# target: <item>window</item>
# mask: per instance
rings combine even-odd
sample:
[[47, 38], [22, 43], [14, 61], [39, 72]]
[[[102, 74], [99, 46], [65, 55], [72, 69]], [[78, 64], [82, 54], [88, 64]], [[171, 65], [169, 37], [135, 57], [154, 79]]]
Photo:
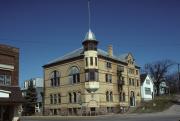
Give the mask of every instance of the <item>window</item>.
[[106, 82], [112, 83], [112, 74], [106, 74], [105, 77], [106, 78]]
[[80, 81], [80, 73], [78, 68], [73, 66], [74, 67], [71, 67], [69, 75], [70, 75], [70, 80], [73, 84], [81, 82]]
[[89, 43], [89, 50], [93, 50], [94, 48], [94, 44], [93, 43]]
[[109, 101], [109, 91], [107, 91], [106, 94], [106, 101], [110, 102]]
[[81, 92], [77, 92], [76, 95], [77, 93], [77, 100], [76, 100], [79, 104], [83, 103], [81, 101]]
[[131, 78], [129, 78], [129, 85], [131, 85]]
[[150, 85], [148, 84], [150, 84], [150, 80], [148, 79], [146, 79], [146, 84]]
[[136, 75], [138, 75], [138, 70], [136, 70]]
[[124, 66], [118, 65], [117, 67], [117, 71], [124, 72]]
[[90, 65], [93, 66], [93, 57], [90, 57]]
[[88, 71], [90, 72], [86, 72], [86, 81], [98, 81], [98, 72], [94, 71]]
[[118, 75], [117, 80], [118, 78], [117, 82], [118, 80], [118, 84], [124, 85], [125, 84], [124, 77], [122, 75]]
[[69, 93], [69, 103], [72, 103], [72, 95], [73, 94]]
[[135, 83], [135, 80], [133, 78], [132, 80], [132, 84], [134, 87]]
[[107, 62], [106, 65], [107, 68], [112, 68], [112, 64], [109, 62]]
[[122, 101], [125, 102], [125, 93], [123, 91], [123, 96]]
[[128, 70], [129, 74], [134, 74], [134, 69], [129, 68]]
[[60, 105], [61, 101], [61, 94], [58, 94], [58, 102]]
[[121, 92], [119, 96], [120, 100], [119, 98], [120, 102], [125, 102], [125, 93], [123, 92], [124, 93]]
[[54, 95], [50, 94], [50, 104], [53, 104], [53, 96]]
[[134, 64], [134, 60], [130, 59], [128, 60], [128, 64], [132, 64], [133, 65]]
[[86, 57], [85, 61], [86, 59], [86, 66], [88, 66], [88, 57]]
[[113, 99], [113, 94], [111, 90], [110, 95], [110, 100], [112, 103]]
[[0, 85], [11, 85], [11, 76], [9, 75], [2, 75], [4, 74], [0, 75]]
[[112, 103], [113, 99], [113, 95], [112, 91], [107, 91], [106, 94], [106, 101], [109, 101], [107, 102], [111, 101]]
[[60, 84], [60, 76], [59, 72], [55, 70], [55, 72], [54, 70], [51, 74], [51, 86], [59, 86]]
[[73, 92], [73, 96], [74, 98], [73, 102], [76, 103], [77, 99], [76, 101], [77, 98], [76, 97], [76, 92]]
[[97, 67], [97, 57], [95, 57], [95, 64]]
[[54, 94], [54, 104], [57, 104], [57, 96], [58, 95]]
[[137, 88], [139, 85], [139, 80], [137, 80]]
[[132, 90], [130, 96], [133, 97], [135, 96], [134, 90], [133, 92]]
[[95, 72], [89, 72], [90, 78], [90, 80], [95, 80]]
[[145, 86], [145, 94], [147, 95], [151, 95], [151, 89], [150, 88], [146, 88]]
[[54, 109], [54, 115], [57, 115], [57, 109]]

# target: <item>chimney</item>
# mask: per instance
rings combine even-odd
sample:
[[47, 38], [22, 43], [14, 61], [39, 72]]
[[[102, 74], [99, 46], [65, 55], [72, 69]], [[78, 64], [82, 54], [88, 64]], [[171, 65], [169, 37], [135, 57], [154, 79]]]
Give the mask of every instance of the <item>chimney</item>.
[[108, 45], [108, 54], [111, 58], [113, 55], [113, 49], [112, 45]]

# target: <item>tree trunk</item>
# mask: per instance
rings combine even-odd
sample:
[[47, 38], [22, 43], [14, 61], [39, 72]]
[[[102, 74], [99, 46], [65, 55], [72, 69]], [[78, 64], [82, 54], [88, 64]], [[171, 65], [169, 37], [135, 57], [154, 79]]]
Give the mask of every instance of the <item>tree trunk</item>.
[[155, 95], [159, 96], [159, 86], [158, 83], [156, 87], [157, 91], [157, 94]]
[[156, 96], [157, 96], [161, 95], [159, 93], [160, 87], [159, 89], [160, 83], [158, 80], [155, 85], [156, 87], [157, 92]]

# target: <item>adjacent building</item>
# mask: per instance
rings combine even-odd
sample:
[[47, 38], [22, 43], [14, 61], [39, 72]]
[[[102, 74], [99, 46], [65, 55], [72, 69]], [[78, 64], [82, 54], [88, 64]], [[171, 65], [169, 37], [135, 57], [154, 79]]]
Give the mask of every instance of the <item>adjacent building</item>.
[[42, 110], [43, 96], [43, 90], [44, 92], [43, 86], [44, 86], [43, 82], [44, 82], [42, 78], [31, 78], [33, 79], [26, 80], [24, 83], [24, 87], [20, 90], [22, 90], [23, 97], [24, 96], [25, 98], [27, 90], [31, 83], [32, 83], [34, 88], [36, 89], [37, 99], [35, 107], [35, 112], [37, 116], [38, 114], [41, 115], [42, 114]]
[[139, 71], [140, 67], [137, 65], [133, 56], [131, 53], [127, 53], [120, 56], [113, 55], [113, 49], [112, 45], [108, 46], [108, 50], [106, 51], [98, 48], [99, 41], [95, 37], [95, 36], [90, 29], [82, 43], [83, 47], [75, 50], [69, 53], [50, 62], [43, 66], [44, 70], [44, 114], [47, 115], [93, 115], [98, 114], [117, 113], [121, 111], [121, 110], [125, 110], [131, 107], [137, 106], [141, 101], [140, 86], [140, 78]]
[[140, 75], [141, 81], [141, 96], [143, 101], [148, 101], [153, 99], [154, 97], [154, 83], [151, 77], [149, 76], [151, 75], [146, 74], [142, 74]]
[[21, 105], [24, 100], [23, 100], [22, 96], [21, 91], [18, 85], [19, 75], [19, 49], [17, 48], [6, 45], [4, 45], [0, 44], [0, 121], [12, 121], [13, 117], [18, 116], [21, 112]]
[[[161, 81], [161, 83], [159, 85], [159, 95], [169, 94], [169, 86], [168, 86], [166, 81], [165, 80]], [[154, 86], [155, 94], [157, 94], [157, 88], [155, 87]]]

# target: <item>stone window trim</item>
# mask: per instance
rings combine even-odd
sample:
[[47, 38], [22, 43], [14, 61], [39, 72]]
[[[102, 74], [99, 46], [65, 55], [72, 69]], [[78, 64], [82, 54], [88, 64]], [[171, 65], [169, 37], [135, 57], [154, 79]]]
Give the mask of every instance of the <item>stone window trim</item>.
[[106, 64], [106, 68], [111, 69], [112, 67], [112, 62], [107, 61]]
[[81, 92], [79, 91], [73, 91], [68, 93], [69, 103], [81, 103]]
[[60, 104], [61, 102], [61, 97], [59, 97], [60, 95], [60, 93], [56, 94], [50, 94], [50, 104]]
[[106, 101], [109, 102], [113, 102], [113, 92], [111, 91], [106, 91], [105, 95], [106, 93]]
[[120, 95], [120, 102], [125, 102], [126, 100], [126, 96], [125, 92], [120, 92], [119, 97]]
[[54, 72], [51, 72], [50, 76], [51, 84], [52, 87], [60, 86], [60, 72], [56, 70], [52, 71]]
[[80, 83], [80, 69], [76, 66], [72, 66], [71, 68], [70, 66], [69, 73], [69, 79], [72, 85], [73, 84]]
[[106, 82], [112, 83], [112, 74], [105, 74], [105, 78]]

